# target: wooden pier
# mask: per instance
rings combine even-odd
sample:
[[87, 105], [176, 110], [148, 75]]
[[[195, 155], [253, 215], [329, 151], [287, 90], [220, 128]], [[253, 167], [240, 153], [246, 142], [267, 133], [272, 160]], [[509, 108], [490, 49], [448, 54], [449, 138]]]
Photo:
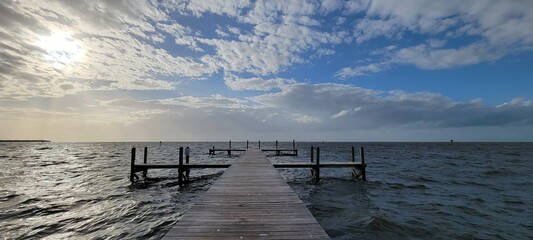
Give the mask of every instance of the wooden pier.
[[[275, 144], [275, 148], [273, 149], [261, 149], [261, 141], [258, 141], [258, 148], [262, 150], [260, 151], [267, 152], [275, 152], [278, 156], [282, 155], [289, 156], [298, 156], [298, 149], [296, 149], [296, 147], [295, 140], [292, 141], [292, 148], [293, 149], [289, 148], [284, 149], [278, 148], [278, 142], [276, 139]], [[213, 147], [209, 149], [209, 155], [217, 154], [215, 153], [218, 152], [227, 152], [228, 155], [231, 155], [232, 152], [243, 152], [247, 149], [249, 149], [249, 141], [246, 141], [246, 145], [246, 149], [243, 149], [232, 148], [232, 142], [230, 139], [229, 143], [229, 147], [227, 148], [217, 148]]]
[[[189, 174], [191, 169], [206, 168], [228, 168], [232, 165], [228, 163], [190, 163], [187, 152], [184, 159], [184, 151], [183, 147], [179, 147], [178, 159], [177, 163], [171, 164], [163, 164], [159, 163], [155, 164], [150, 164], [147, 162], [148, 158], [148, 148], [144, 147], [144, 154], [143, 163], [136, 163], [136, 149], [134, 146], [131, 151], [131, 164], [130, 181], [134, 183], [140, 178], [135, 174], [138, 172], [142, 172], [143, 179], [147, 179], [147, 173], [149, 169], [178, 169], [178, 183], [180, 186], [190, 181]], [[271, 166], [275, 168], [311, 168], [311, 176], [318, 182], [320, 179], [320, 168], [352, 168], [352, 178], [357, 179], [361, 177], [366, 182], [366, 166], [363, 147], [360, 148], [360, 162], [355, 162], [355, 148], [351, 147], [352, 155], [351, 162], [320, 162], [320, 148], [311, 147], [310, 162], [306, 163], [302, 162], [280, 163], [271, 163]], [[285, 151], [282, 149], [261, 149], [262, 152], [273, 151]], [[291, 155], [296, 157], [297, 154], [297, 149], [291, 149], [296, 152], [296, 153]], [[241, 150], [245, 152], [249, 150]]]
[[303, 203], [287, 184], [261, 151], [253, 148], [245, 152], [215, 183], [183, 217], [172, 228], [163, 239], [330, 239]]

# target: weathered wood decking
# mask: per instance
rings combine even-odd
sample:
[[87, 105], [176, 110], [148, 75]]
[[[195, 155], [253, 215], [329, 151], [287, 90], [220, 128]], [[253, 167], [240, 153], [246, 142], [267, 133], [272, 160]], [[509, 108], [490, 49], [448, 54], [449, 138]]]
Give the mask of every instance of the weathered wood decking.
[[185, 213], [180, 221], [176, 223], [163, 239], [330, 239], [306, 207], [260, 150], [254, 149], [249, 149], [231, 166], [199, 200], [190, 210]]

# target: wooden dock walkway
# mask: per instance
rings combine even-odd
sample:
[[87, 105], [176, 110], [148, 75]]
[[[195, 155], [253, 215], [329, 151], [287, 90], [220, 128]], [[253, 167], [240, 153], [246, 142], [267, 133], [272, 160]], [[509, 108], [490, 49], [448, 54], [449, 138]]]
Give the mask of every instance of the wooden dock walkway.
[[180, 221], [176, 223], [163, 239], [330, 239], [303, 203], [261, 151], [257, 149], [249, 149], [230, 167], [222, 175], [215, 183], [199, 200], [191, 209], [184, 214]]

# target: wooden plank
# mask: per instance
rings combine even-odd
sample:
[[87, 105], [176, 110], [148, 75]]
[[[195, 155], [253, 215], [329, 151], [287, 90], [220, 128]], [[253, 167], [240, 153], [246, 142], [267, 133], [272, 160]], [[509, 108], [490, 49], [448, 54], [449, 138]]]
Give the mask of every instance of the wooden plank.
[[[321, 162], [319, 165], [320, 168], [339, 168], [350, 167], [361, 168], [363, 164], [356, 162]], [[317, 163], [275, 163], [272, 165], [276, 168], [311, 168], [316, 167]]]
[[[192, 169], [195, 168], [228, 168], [232, 165], [228, 163], [200, 163], [196, 164], [183, 164], [183, 167]], [[168, 168], [170, 169], [175, 168], [179, 168], [179, 164], [137, 164], [134, 166], [138, 169], [164, 169]]]
[[294, 192], [260, 150], [249, 149], [229, 168], [225, 172], [205, 194], [183, 216], [162, 239], [330, 239], [303, 203]]
[[245, 149], [210, 149], [208, 150], [212, 152], [221, 151], [239, 151], [243, 152], [247, 150]]
[[299, 150], [295, 149], [262, 149], [260, 150], [264, 152], [273, 151], [287, 151], [296, 152]]
[[[356, 162], [321, 162], [320, 165], [321, 168], [335, 168], [352, 167], [361, 168], [363, 163]], [[165, 169], [169, 168], [170, 169], [175, 168], [175, 169], [179, 168], [179, 164], [160, 164], [155, 163], [155, 164], [135, 164], [136, 171], [141, 171], [144, 169]], [[228, 168], [232, 165], [228, 163], [200, 163], [196, 164], [183, 164], [183, 166], [191, 169], [202, 168]], [[274, 168], [311, 168], [317, 165], [314, 163], [300, 163], [273, 163]]]

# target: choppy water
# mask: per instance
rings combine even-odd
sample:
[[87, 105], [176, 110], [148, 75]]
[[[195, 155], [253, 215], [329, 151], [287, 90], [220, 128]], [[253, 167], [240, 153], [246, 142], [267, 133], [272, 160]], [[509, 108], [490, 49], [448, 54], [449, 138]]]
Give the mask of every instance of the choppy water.
[[[368, 181], [351, 181], [349, 169], [322, 169], [320, 184], [315, 184], [310, 177], [309, 170], [299, 169], [280, 170], [282, 174], [331, 237], [337, 239], [533, 239], [533, 178], [530, 172], [533, 168], [533, 143], [456, 143], [452, 146], [448, 143], [365, 143]], [[212, 145], [223, 147], [226, 143], [152, 143], [0, 143], [0, 239], [60, 239], [83, 238], [106, 239], [159, 239], [218, 177], [224, 170], [195, 170], [191, 172], [192, 184], [185, 188], [177, 187], [177, 170], [151, 170], [148, 174], [152, 179], [144, 184], [131, 185], [129, 181], [129, 161], [131, 147], [149, 147], [149, 162], [175, 162], [178, 146], [190, 146], [193, 162], [233, 162], [238, 156], [228, 157], [223, 154], [208, 156], [207, 149]], [[297, 157], [268, 157], [272, 162], [309, 161], [309, 146], [321, 146], [321, 161], [348, 161], [351, 157], [351, 145], [360, 147], [360, 143], [297, 143], [301, 154]], [[262, 143], [262, 147], [272, 147], [273, 143]], [[244, 143], [233, 143], [233, 147], [244, 146]], [[282, 147], [289, 147], [292, 143], [281, 143]]]

